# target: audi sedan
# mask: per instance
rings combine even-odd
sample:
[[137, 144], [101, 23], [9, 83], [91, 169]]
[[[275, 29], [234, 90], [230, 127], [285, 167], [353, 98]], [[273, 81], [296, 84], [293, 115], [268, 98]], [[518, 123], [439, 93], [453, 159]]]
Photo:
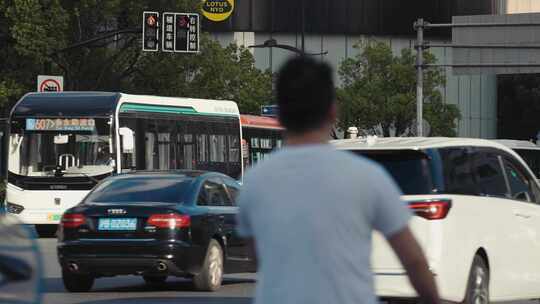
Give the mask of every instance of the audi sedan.
[[66, 211], [59, 225], [57, 254], [62, 270], [64, 286], [70, 292], [83, 292], [91, 289], [96, 278], [120, 275], [140, 275], [149, 285], [162, 283], [170, 276], [193, 278], [196, 290], [213, 291], [221, 287], [223, 273], [255, 272], [255, 263], [245, 242], [235, 234], [235, 217], [238, 210], [234, 202], [240, 186], [235, 180], [223, 174], [199, 171], [176, 171], [172, 172], [130, 173], [111, 177], [104, 180], [77, 206]]

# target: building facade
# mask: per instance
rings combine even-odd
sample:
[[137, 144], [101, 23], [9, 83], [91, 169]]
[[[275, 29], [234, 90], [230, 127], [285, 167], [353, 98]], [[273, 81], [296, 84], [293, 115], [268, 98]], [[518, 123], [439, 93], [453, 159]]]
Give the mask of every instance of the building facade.
[[[235, 0], [235, 13], [228, 20], [218, 23], [207, 20], [203, 21], [203, 29], [209, 31], [223, 44], [234, 42], [246, 46], [262, 44], [269, 39], [274, 39], [279, 43], [301, 48], [301, 31], [305, 31], [305, 51], [311, 53], [328, 53], [317, 57], [330, 63], [336, 72], [336, 78], [339, 86], [337, 70], [342, 60], [357, 55], [360, 50], [354, 47], [359, 42], [369, 39], [375, 39], [388, 42], [397, 54], [402, 48], [413, 48], [417, 36], [412, 24], [420, 17], [432, 23], [450, 23], [453, 16], [528, 12], [535, 9], [540, 9], [540, 1], [536, 0], [348, 0], [306, 0], [302, 10], [302, 0]], [[454, 76], [450, 67], [446, 69], [447, 82], [441, 89], [445, 103], [457, 105], [461, 113], [461, 118], [457, 126], [458, 135], [464, 137], [489, 138], [497, 138], [497, 75], [476, 75]], [[252, 50], [258, 68], [277, 71], [281, 65], [292, 53], [285, 50], [274, 48], [257, 48]], [[451, 43], [451, 33], [449, 29], [426, 31], [426, 40], [436, 42]], [[452, 63], [452, 48], [434, 48], [430, 50], [437, 56], [439, 63]], [[305, 17], [302, 25], [302, 11]]]

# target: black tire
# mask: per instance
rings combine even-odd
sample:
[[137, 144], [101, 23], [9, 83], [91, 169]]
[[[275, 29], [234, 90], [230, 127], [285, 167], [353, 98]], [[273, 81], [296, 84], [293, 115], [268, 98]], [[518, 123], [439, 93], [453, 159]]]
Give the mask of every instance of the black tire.
[[209, 244], [206, 254], [204, 262], [200, 273], [193, 277], [193, 282], [196, 290], [203, 291], [214, 291], [218, 290], [221, 286], [222, 281], [223, 277], [223, 251], [220, 245], [216, 240], [212, 239]]
[[465, 298], [463, 302], [465, 304], [485, 304], [489, 303], [489, 270], [485, 261], [484, 258], [479, 255], [476, 255], [473, 260], [468, 280], [467, 288]]
[[89, 274], [75, 274], [70, 272], [66, 270], [62, 270], [62, 277], [63, 283], [66, 289], [70, 292], [86, 292], [90, 291], [94, 283], [95, 278]]
[[167, 280], [167, 276], [166, 275], [162, 275], [160, 276], [143, 276], [144, 281], [149, 285], [159, 285], [163, 284]]

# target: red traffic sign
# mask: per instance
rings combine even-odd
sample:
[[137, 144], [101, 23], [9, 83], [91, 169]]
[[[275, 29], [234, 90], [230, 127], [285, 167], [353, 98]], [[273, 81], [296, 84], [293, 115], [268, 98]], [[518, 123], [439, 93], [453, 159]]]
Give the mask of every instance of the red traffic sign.
[[38, 92], [59, 92], [63, 91], [63, 77], [59, 76], [53, 76], [39, 75], [38, 78], [38, 84], [37, 88]]

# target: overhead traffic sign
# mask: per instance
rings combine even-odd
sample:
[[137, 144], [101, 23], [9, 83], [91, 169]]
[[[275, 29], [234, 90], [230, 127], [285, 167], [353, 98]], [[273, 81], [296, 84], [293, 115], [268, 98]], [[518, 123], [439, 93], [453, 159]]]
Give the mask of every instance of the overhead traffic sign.
[[37, 83], [37, 91], [40, 92], [59, 92], [63, 91], [63, 77], [61, 76], [39, 75], [38, 74]]
[[162, 43], [162, 52], [174, 52], [175, 34], [176, 33], [175, 26], [175, 13], [169, 13], [167, 12], [163, 14]]
[[156, 12], [143, 12], [143, 51], [150, 51], [157, 52], [160, 48], [164, 52], [198, 53], [200, 48], [200, 19], [199, 14], [193, 13], [182, 13], [164, 12], [160, 18], [160, 13]]
[[278, 106], [276, 105], [268, 105], [264, 106], [261, 106], [261, 114], [262, 116], [277, 117], [278, 115]]

